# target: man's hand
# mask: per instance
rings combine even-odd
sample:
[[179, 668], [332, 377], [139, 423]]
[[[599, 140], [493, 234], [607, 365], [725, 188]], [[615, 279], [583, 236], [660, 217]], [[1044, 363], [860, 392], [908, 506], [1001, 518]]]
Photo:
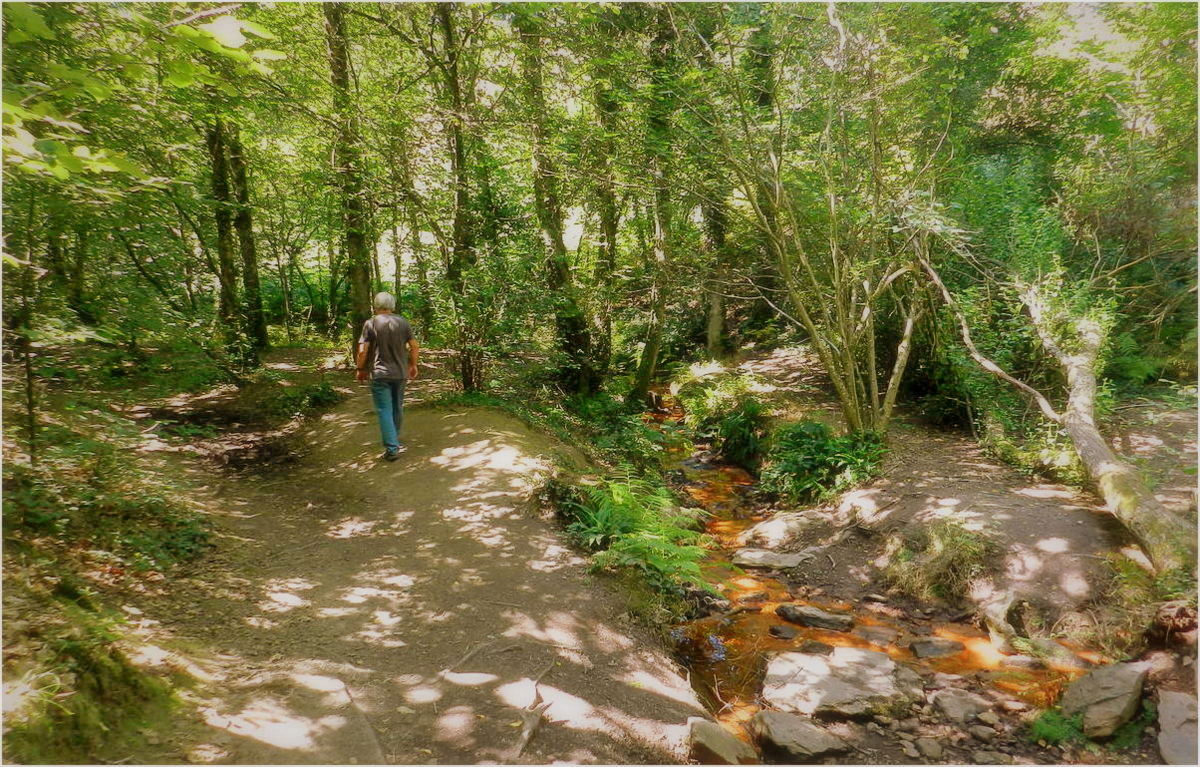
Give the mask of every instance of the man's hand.
[[370, 380], [370, 374], [368, 370], [357, 369], [356, 371], [355, 380], [361, 382]]
[[409, 364], [407, 374], [409, 379], [414, 379], [418, 378], [419, 371], [417, 365], [413, 364]]

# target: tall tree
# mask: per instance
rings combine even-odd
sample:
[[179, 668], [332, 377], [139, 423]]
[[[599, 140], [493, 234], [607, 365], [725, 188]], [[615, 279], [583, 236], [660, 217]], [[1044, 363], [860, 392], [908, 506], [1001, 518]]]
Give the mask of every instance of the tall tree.
[[345, 19], [345, 3], [325, 2], [322, 6], [337, 129], [333, 142], [334, 171], [339, 181], [345, 255], [345, 271], [349, 291], [352, 331], [351, 348], [358, 337], [363, 323], [371, 316], [371, 266], [373, 252], [369, 210], [363, 176], [361, 141], [358, 115], [351, 86], [351, 67]]
[[654, 36], [650, 44], [649, 62], [650, 76], [649, 102], [646, 108], [645, 138], [652, 190], [651, 214], [652, 224], [652, 252], [647, 262], [650, 282], [648, 301], [650, 314], [641, 355], [629, 397], [631, 403], [645, 400], [658, 367], [666, 313], [668, 269], [673, 247], [673, 199], [672, 195], [673, 129], [672, 120], [675, 110], [676, 94], [676, 46], [677, 36], [669, 4], [659, 3], [654, 5]]
[[568, 362], [564, 374], [574, 392], [585, 395], [597, 390], [600, 382], [593, 354], [593, 344], [584, 307], [578, 297], [571, 271], [571, 263], [564, 239], [564, 220], [559, 173], [548, 128], [550, 113], [544, 89], [542, 36], [544, 19], [525, 11], [517, 11], [516, 24], [521, 40], [520, 58], [526, 104], [532, 138], [532, 165], [535, 208], [546, 253], [546, 284], [555, 303], [555, 321], [560, 352]]
[[263, 310], [260, 285], [259, 264], [256, 245], [246, 157], [238, 126], [231, 122], [226, 122], [229, 170], [237, 206], [233, 221], [240, 248], [244, 307], [248, 340], [254, 349], [261, 351], [269, 345], [266, 322]]

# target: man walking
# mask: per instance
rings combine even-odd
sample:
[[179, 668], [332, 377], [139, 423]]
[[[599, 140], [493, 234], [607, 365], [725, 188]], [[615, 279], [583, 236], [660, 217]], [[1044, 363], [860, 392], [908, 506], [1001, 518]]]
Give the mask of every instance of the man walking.
[[394, 296], [386, 292], [379, 292], [373, 299], [375, 315], [364, 323], [357, 347], [356, 364], [358, 381], [370, 381], [370, 386], [385, 451], [381, 458], [388, 461], [396, 461], [401, 451], [399, 435], [402, 423], [402, 409], [406, 380], [418, 377], [418, 359], [419, 347], [408, 320], [394, 313], [396, 303]]

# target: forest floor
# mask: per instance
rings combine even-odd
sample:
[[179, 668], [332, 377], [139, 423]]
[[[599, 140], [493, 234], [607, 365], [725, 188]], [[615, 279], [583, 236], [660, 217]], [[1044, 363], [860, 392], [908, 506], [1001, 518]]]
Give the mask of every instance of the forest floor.
[[[115, 399], [113, 409], [144, 424], [136, 450], [141, 459], [183, 486], [217, 531], [214, 551], [155, 585], [123, 595], [138, 662], [190, 675], [197, 682], [180, 693], [188, 703], [165, 729], [148, 730], [139, 748], [112, 761], [136, 763], [677, 763], [687, 758], [687, 718], [706, 714], [692, 685], [714, 669], [681, 669], [655, 633], [630, 618], [625, 597], [594, 575], [533, 497], [557, 466], [585, 464], [579, 452], [491, 408], [438, 408], [426, 403], [454, 388], [450, 359], [435, 349], [409, 392], [402, 460], [383, 464], [369, 395], [344, 372], [322, 373], [318, 351], [280, 349], [266, 364], [289, 387], [330, 379], [346, 398], [320, 415], [278, 427], [254, 417], [260, 390], [220, 387], [198, 395]], [[780, 574], [779, 599], [863, 612], [868, 598], [887, 590], [877, 561], [887, 539], [949, 516], [986, 527], [1000, 540], [995, 586], [1012, 590], [1054, 622], [1086, 619], [1113, 578], [1107, 559], [1131, 544], [1093, 497], [1060, 485], [1037, 481], [985, 456], [969, 435], [932, 429], [907, 413], [897, 421], [881, 478], [811, 511], [822, 522], [780, 546], [786, 550], [831, 540], [817, 564]], [[1012, 710], [986, 747], [922, 713], [915, 733], [845, 722], [857, 751], [836, 761], [883, 763], [970, 761], [972, 747], [1004, 750], [1020, 762], [1157, 761], [1150, 738], [1134, 751], [1110, 755], [1079, 749], [1041, 750], [1028, 741], [1024, 728], [1032, 709]], [[860, 622], [870, 630], [843, 637], [817, 636], [911, 660], [901, 642], [932, 635], [964, 640], [970, 657], [924, 664], [922, 674], [954, 673], [960, 686], [993, 693], [1013, 672], [1000, 669], [983, 632], [956, 608], [931, 606], [891, 595]], [[1165, 504], [1194, 514], [1195, 406], [1147, 399], [1123, 408], [1113, 440], [1144, 467]], [[818, 368], [800, 349], [751, 356], [738, 367], [762, 379], [776, 418], [839, 420]], [[735, 610], [720, 621], [765, 633], [769, 603], [754, 593], [765, 580], [726, 594]], [[1158, 653], [1152, 684], [1194, 693], [1194, 675], [1182, 655]], [[769, 515], [794, 511], [757, 499], [747, 483], [739, 489], [740, 530]], [[902, 747], [920, 733], [945, 745], [942, 759], [909, 758]], [[153, 425], [172, 420], [199, 429], [181, 441]], [[789, 648], [784, 641], [754, 635], [755, 653]]]
[[[407, 450], [397, 463], [382, 463], [374, 414], [364, 387], [347, 385], [350, 397], [285, 437], [300, 458], [265, 471], [233, 472], [165, 452], [157, 455], [165, 471], [184, 472], [195, 500], [215, 521], [220, 536], [215, 552], [174, 578], [169, 592], [133, 603], [143, 641], [161, 649], [165, 663], [183, 664], [204, 681], [188, 695], [203, 721], [180, 717], [176, 731], [156, 734], [131, 762], [288, 763], [633, 763], [678, 762], [686, 756], [686, 718], [704, 713], [687, 683], [651, 635], [628, 618], [623, 600], [587, 572], [587, 561], [565, 544], [554, 522], [539, 515], [531, 496], [553, 469], [550, 457], [583, 461], [568, 448], [491, 409], [445, 410], [418, 404], [446, 387], [448, 372], [435, 365], [412, 386], [402, 434]], [[519, 745], [542, 705], [545, 717], [518, 755]]]

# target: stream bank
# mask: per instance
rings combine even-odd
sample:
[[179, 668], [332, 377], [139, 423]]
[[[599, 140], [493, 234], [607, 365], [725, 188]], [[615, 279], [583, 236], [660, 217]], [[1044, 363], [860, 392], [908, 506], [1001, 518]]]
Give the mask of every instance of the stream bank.
[[[712, 614], [676, 627], [672, 633], [680, 661], [688, 668], [694, 688], [715, 719], [744, 743], [763, 742], [763, 712], [771, 708], [813, 713], [777, 689], [780, 658], [800, 658], [807, 671], [835, 675], [852, 655], [873, 663], [890, 662], [887, 671], [910, 680], [911, 703], [878, 713], [812, 704], [828, 731], [852, 746], [822, 755], [820, 761], [860, 763], [1096, 761], [1096, 754], [1072, 743], [1039, 745], [1029, 734], [1032, 721], [1057, 701], [1069, 683], [1115, 659], [1074, 642], [1048, 640], [1035, 647], [997, 649], [973, 609], [918, 603], [882, 583], [871, 561], [889, 531], [915, 517], [954, 514], [995, 517], [1002, 532], [1021, 527], [1012, 520], [1053, 508], [1058, 518], [1023, 532], [1033, 540], [1006, 538], [1011, 550], [1040, 552], [1044, 562], [1027, 557], [1023, 597], [1040, 588], [1041, 608], [1057, 605], [1062, 614], [1081, 604], [1061, 598], [1082, 583], [1100, 592], [1098, 555], [1124, 544], [1108, 519], [1068, 489], [1025, 481], [1014, 483], [962, 439], [903, 423], [903, 442], [920, 436], [921, 461], [904, 454], [900, 472], [894, 455], [883, 478], [813, 512], [822, 521], [774, 541], [775, 550], [746, 547], [763, 527], [754, 528], [781, 511], [755, 490], [754, 477], [739, 467], [723, 464], [706, 452], [675, 451], [666, 458], [667, 473], [680, 494], [710, 514], [705, 529], [718, 544], [704, 572], [725, 598]], [[1106, 757], [1129, 763], [1157, 761], [1150, 727], [1126, 751]], [[653, 419], [670, 431], [682, 415], [667, 396], [665, 410]], [[967, 700], [980, 710], [964, 715], [951, 703]], [[1056, 540], [1056, 528], [1081, 527]], [[778, 761], [780, 754], [761, 753], [755, 757]], [[743, 562], [741, 572], [730, 572], [730, 562]], [[794, 750], [783, 761], [797, 761]]]

